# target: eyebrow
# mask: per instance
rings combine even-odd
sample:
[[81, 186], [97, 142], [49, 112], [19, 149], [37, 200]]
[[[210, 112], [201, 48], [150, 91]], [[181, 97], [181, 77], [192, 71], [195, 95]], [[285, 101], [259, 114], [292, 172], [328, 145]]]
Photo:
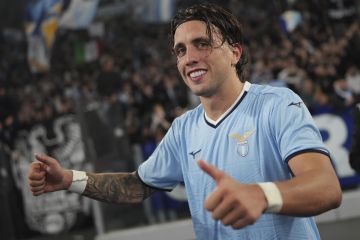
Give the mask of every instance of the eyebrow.
[[184, 44], [180, 42], [180, 43], [175, 44], [173, 48], [171, 49], [174, 51], [180, 47], [184, 45]]
[[[192, 40], [191, 41], [192, 44], [196, 44], [202, 41], [206, 41], [210, 43], [211, 41], [209, 37], [198, 37], [196, 38], [195, 38]], [[176, 43], [173, 48], [173, 50], [175, 50], [181, 46], [184, 46], [185, 44], [181, 42], [177, 43]]]

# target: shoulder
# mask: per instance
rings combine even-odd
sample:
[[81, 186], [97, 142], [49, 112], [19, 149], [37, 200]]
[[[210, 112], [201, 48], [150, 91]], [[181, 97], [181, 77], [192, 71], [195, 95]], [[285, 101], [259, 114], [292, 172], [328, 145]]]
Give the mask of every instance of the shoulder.
[[355, 107], [353, 111], [353, 117], [355, 125], [356, 125], [360, 126], [360, 103], [358, 103]]
[[298, 95], [288, 88], [284, 87], [275, 87], [267, 85], [262, 85], [252, 84], [250, 89], [248, 93], [258, 100], [265, 106], [262, 107], [270, 107], [271, 105], [271, 108], [275, 107], [288, 106], [289, 104], [302, 105], [304, 104], [302, 100]]
[[201, 104], [199, 105], [193, 109], [187, 111], [178, 117], [174, 120], [172, 125], [175, 126], [181, 126], [185, 125], [189, 123], [193, 123], [198, 121], [202, 116], [203, 118], [204, 111], [202, 106]]
[[276, 87], [268, 85], [264, 85], [252, 84], [249, 92], [256, 95], [261, 96], [273, 98], [278, 99], [283, 99], [295, 97], [298, 97], [298, 95], [288, 88], [284, 87]]
[[360, 111], [360, 103], [358, 103], [355, 107], [355, 111], [359, 113]]

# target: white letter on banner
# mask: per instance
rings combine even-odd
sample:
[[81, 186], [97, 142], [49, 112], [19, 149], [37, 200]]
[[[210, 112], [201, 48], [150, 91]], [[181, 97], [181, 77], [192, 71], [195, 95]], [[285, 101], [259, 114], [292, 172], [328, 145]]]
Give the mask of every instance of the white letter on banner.
[[319, 129], [327, 132], [329, 136], [324, 142], [329, 149], [332, 155], [336, 159], [333, 159], [335, 164], [338, 176], [341, 177], [350, 176], [354, 174], [354, 172], [351, 168], [349, 164], [348, 150], [343, 146], [348, 136], [346, 125], [343, 119], [337, 115], [331, 114], [323, 114], [314, 116], [313, 117]]

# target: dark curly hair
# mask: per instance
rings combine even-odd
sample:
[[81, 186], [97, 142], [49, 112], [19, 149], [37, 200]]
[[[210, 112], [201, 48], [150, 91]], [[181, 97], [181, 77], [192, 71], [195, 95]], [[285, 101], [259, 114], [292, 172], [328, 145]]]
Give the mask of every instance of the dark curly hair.
[[[217, 5], [209, 3], [203, 3], [201, 4], [197, 4], [184, 9], [180, 9], [174, 17], [171, 22], [170, 39], [170, 43], [172, 47], [174, 43], [174, 35], [177, 28], [182, 24], [188, 21], [195, 20], [203, 21], [206, 25], [208, 35], [211, 42], [214, 40], [212, 34], [215, 26], [220, 30], [223, 43], [227, 42], [231, 45], [239, 44], [243, 46], [244, 39], [241, 25], [237, 18], [229, 11]], [[236, 70], [237, 74], [241, 81], [244, 81], [243, 78], [244, 67], [247, 63], [247, 57], [244, 48], [243, 53], [240, 59], [236, 65]]]

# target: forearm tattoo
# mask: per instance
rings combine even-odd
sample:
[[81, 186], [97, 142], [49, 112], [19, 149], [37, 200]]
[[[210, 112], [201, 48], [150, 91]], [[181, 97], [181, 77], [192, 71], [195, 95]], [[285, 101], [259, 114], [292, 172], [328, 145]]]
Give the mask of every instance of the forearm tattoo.
[[82, 195], [98, 200], [105, 202], [116, 203], [138, 203], [142, 201], [156, 191], [156, 190], [152, 188], [145, 185], [139, 178], [135, 172], [133, 173], [100, 173], [102, 174], [87, 173], [88, 177], [87, 185]]

